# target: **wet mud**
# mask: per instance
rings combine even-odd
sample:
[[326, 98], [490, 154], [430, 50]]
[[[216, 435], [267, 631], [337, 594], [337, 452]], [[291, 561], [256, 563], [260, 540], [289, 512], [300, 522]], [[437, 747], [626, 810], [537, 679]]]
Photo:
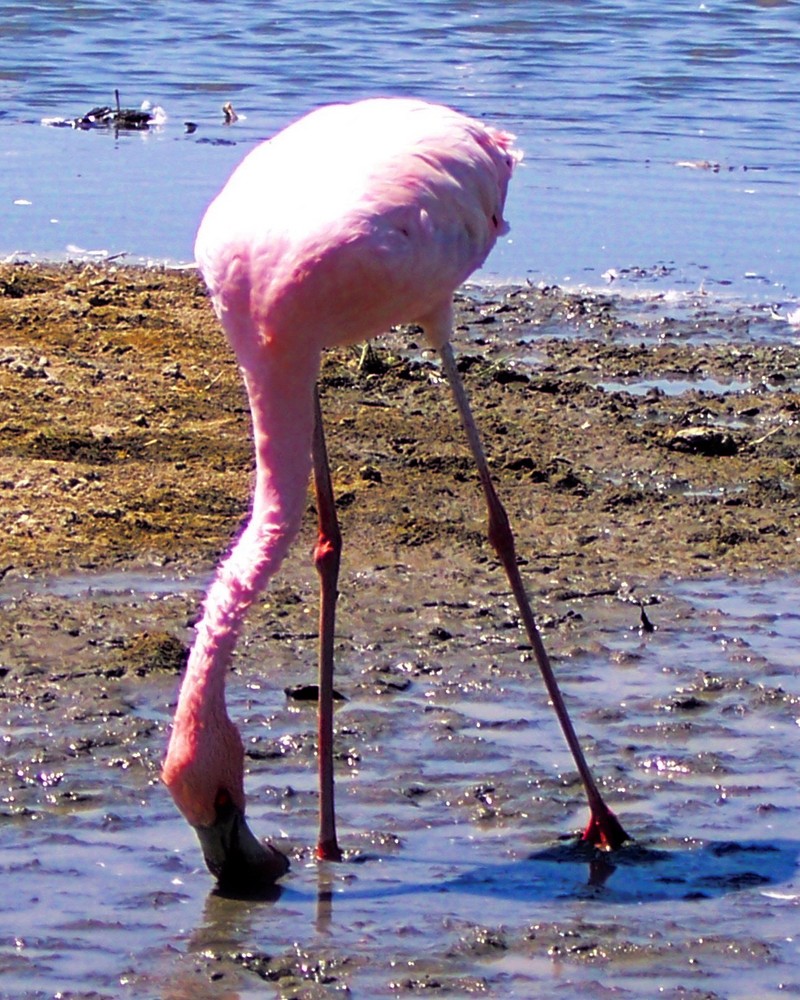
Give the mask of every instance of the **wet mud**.
[[312, 568], [313, 506], [286, 568], [248, 620], [230, 683], [231, 711], [245, 734], [251, 825], [291, 854], [294, 871], [271, 900], [233, 900], [213, 895], [195, 843], [157, 779], [175, 693], [207, 577], [247, 516], [252, 469], [247, 405], [236, 369], [195, 273], [121, 266], [0, 266], [0, 707], [5, 745], [0, 780], [0, 869], [9, 892], [0, 907], [0, 996], [258, 996], [503, 996], [560, 995], [780, 996], [800, 994], [800, 968], [790, 942], [796, 928], [797, 808], [797, 592], [800, 346], [790, 338], [758, 337], [751, 315], [654, 308], [642, 317], [608, 297], [534, 288], [467, 291], [458, 297], [456, 347], [498, 486], [516, 530], [524, 576], [592, 764], [638, 847], [614, 860], [576, 855], [565, 837], [585, 820], [581, 793], [486, 538], [480, 492], [435, 356], [411, 327], [391, 332], [368, 356], [350, 349], [326, 356], [321, 386], [345, 549], [337, 646], [339, 810], [346, 864], [318, 867], [310, 857], [316, 823], [314, 704], [291, 694], [314, 681], [316, 583]]
[[[617, 313], [612, 299], [529, 288], [498, 291], [491, 301], [463, 294], [458, 301], [456, 345], [499, 488], [507, 501], [534, 587], [585, 589], [614, 586], [621, 577], [784, 568], [797, 538], [799, 345], [791, 342], [759, 343], [748, 339], [748, 322], [730, 314], [728, 340], [717, 342], [719, 318], [662, 319], [643, 329]], [[252, 463], [247, 405], [235, 366], [194, 271], [7, 265], [0, 269], [0, 480], [4, 566], [12, 575], [140, 564], [195, 566], [216, 561], [247, 514]], [[376, 352], [359, 368], [360, 350], [333, 351], [326, 357], [322, 387], [338, 506], [352, 550], [379, 560], [407, 551], [458, 549], [489, 559], [481, 503], [469, 457], [433, 353], [426, 350], [419, 331], [404, 329], [376, 342]]]

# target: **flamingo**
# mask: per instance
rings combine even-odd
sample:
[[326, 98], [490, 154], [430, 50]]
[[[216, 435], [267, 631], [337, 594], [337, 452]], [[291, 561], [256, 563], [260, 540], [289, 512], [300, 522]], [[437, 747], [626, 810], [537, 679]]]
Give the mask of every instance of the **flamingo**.
[[438, 352], [459, 411], [487, 503], [489, 538], [506, 572], [547, 689], [584, 786], [591, 814], [582, 839], [600, 848], [617, 849], [628, 838], [619, 821], [604, 802], [585, 759], [541, 639], [518, 568], [509, 520], [497, 495], [451, 347], [453, 291], [486, 259], [498, 236], [508, 230], [503, 215], [507, 186], [519, 154], [512, 146], [514, 137], [442, 106], [401, 98], [379, 98], [318, 108], [249, 152], [207, 210], [196, 237], [195, 254], [216, 312], [239, 362], [250, 404], [256, 463], [251, 519], [210, 584], [182, 683], [162, 776], [180, 812], [196, 830], [208, 869], [222, 882], [276, 882], [290, 867], [285, 855], [250, 832], [245, 817], [243, 742], [225, 707], [225, 680], [238, 634], [248, 608], [278, 570], [299, 528], [313, 469], [319, 534], [313, 557], [320, 581], [318, 766], [320, 789], [318, 859], [342, 859], [335, 825], [333, 759], [333, 639], [341, 545], [329, 470], [317, 386], [323, 349], [365, 341], [404, 321], [418, 323]]

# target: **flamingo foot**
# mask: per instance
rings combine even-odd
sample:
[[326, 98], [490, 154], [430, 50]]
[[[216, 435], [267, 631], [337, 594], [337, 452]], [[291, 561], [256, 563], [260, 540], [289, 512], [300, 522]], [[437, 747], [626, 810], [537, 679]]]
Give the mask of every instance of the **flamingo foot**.
[[331, 840], [320, 840], [316, 849], [316, 856], [318, 860], [337, 862], [343, 861], [343, 855], [335, 838]]
[[588, 824], [580, 838], [580, 843], [607, 851], [615, 851], [631, 840], [615, 815], [603, 802], [593, 810]]

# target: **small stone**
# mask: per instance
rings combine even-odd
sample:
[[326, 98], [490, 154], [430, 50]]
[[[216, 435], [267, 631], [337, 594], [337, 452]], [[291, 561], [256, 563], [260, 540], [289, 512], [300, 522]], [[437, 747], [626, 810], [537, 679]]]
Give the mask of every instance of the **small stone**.
[[672, 450], [690, 453], [701, 454], [714, 457], [735, 455], [738, 450], [738, 444], [734, 437], [726, 431], [711, 427], [704, 426], [683, 428], [677, 431], [667, 442], [667, 447]]

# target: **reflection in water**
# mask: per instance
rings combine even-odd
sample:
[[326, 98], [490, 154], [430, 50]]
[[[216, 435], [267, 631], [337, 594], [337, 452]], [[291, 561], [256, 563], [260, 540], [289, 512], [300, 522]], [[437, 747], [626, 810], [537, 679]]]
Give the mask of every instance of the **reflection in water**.
[[[189, 953], [211, 965], [220, 981], [242, 972], [291, 990], [320, 981], [342, 990], [359, 964], [369, 966], [388, 950], [393, 967], [436, 969], [437, 979], [447, 967], [437, 927], [461, 928], [461, 939], [451, 954], [469, 958], [472, 947], [482, 954], [487, 942], [505, 956], [504, 967], [515, 963], [533, 973], [531, 959], [522, 959], [529, 944], [517, 944], [513, 962], [505, 938], [510, 913], [518, 912], [537, 929], [523, 938], [526, 943], [544, 937], [551, 968], [566, 977], [576, 973], [569, 954], [588, 954], [608, 961], [619, 947], [618, 932], [625, 934], [623, 950], [629, 959], [658, 969], [661, 949], [672, 950], [672, 938], [654, 947], [655, 936], [639, 923], [647, 907], [657, 907], [658, 920], [675, 925], [662, 904], [701, 906], [720, 899], [729, 914], [731, 898], [739, 898], [744, 906], [753, 890], [782, 904], [799, 899], [797, 894], [765, 887], [786, 885], [797, 870], [800, 842], [718, 842], [665, 849], [632, 844], [611, 856], [570, 840], [515, 861], [470, 866], [468, 862], [449, 859], [451, 877], [439, 881], [434, 875], [445, 859], [413, 853], [394, 859], [376, 857], [360, 865], [357, 879], [346, 864], [319, 863], [303, 867], [283, 895], [270, 902], [229, 899], [213, 891], [207, 898], [200, 925], [189, 940]], [[760, 941], [742, 927], [725, 938], [702, 910], [697, 914], [703, 933], [691, 942], [707, 968], [714, 954], [732, 947], [749, 961], [763, 953]], [[425, 943], [421, 940], [419, 914], [424, 914]], [[591, 908], [576, 919], [578, 905]], [[414, 876], [397, 878], [399, 868]], [[571, 913], [566, 930], [559, 924]], [[387, 931], [394, 942], [386, 947]]]
[[330, 868], [330, 863], [319, 862], [317, 868], [317, 902], [315, 926], [318, 934], [327, 934], [331, 929], [333, 913], [334, 878]]
[[618, 867], [607, 853], [599, 853], [590, 860], [589, 864], [588, 885], [593, 887], [602, 888]]
[[240, 949], [244, 943], [252, 941], [254, 927], [269, 921], [269, 916], [281, 895], [281, 889], [277, 887], [271, 899], [261, 896], [257, 898], [231, 897], [214, 890], [208, 893], [199, 926], [194, 931], [189, 941], [190, 950], [197, 952], [211, 951], [222, 954]]

